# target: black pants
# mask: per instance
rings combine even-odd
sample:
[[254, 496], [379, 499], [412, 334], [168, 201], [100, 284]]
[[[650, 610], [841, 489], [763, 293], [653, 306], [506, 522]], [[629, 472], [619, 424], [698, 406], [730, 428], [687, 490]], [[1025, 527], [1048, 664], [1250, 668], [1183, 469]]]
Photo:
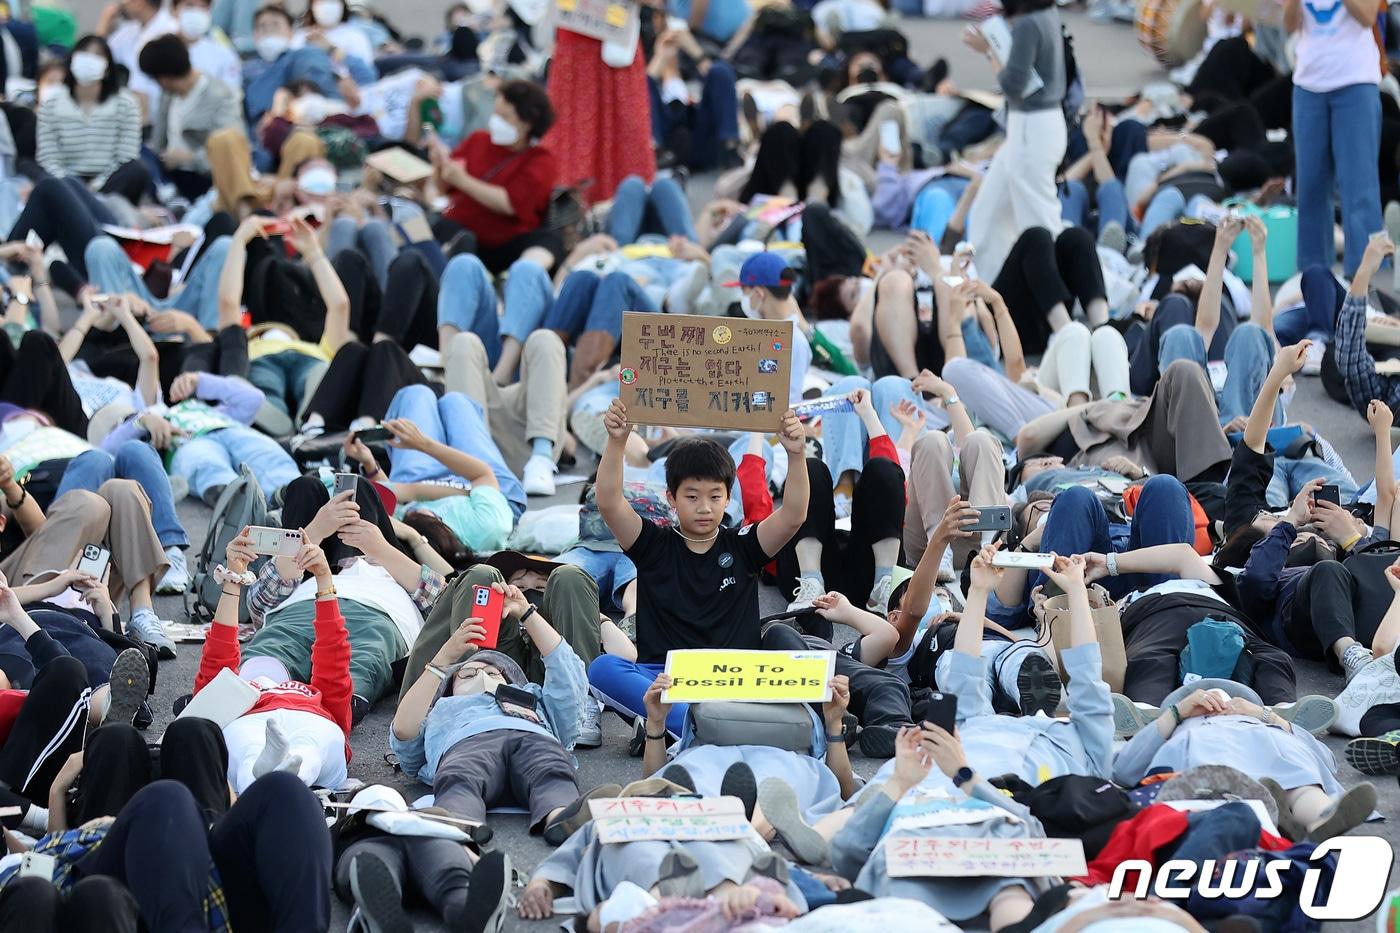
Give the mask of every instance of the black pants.
[[812, 284], [830, 275], [857, 276], [862, 274], [866, 251], [864, 245], [851, 229], [835, 215], [829, 206], [819, 201], [809, 203], [803, 213], [802, 236], [807, 258], [807, 278]]
[[[305, 528], [319, 511], [330, 499], [329, 491], [317, 475], [306, 475], [288, 483], [283, 492], [282, 527], [287, 528]], [[356, 498], [361, 518], [377, 526], [387, 541], [408, 553], [394, 533], [390, 516], [384, 508], [375, 488], [368, 480], [362, 478], [357, 483]], [[333, 534], [320, 543], [323, 548], [332, 569], [343, 559], [359, 556], [359, 551], [344, 544]]]
[[[46, 807], [51, 786], [59, 771], [70, 755], [82, 749], [89, 706], [88, 677], [83, 664], [72, 656], [54, 657], [39, 668], [4, 745], [0, 747], [0, 780], [13, 792], [24, 796], [30, 802]], [[17, 826], [18, 820], [7, 820], [7, 825]]]
[[1304, 658], [1325, 660], [1331, 670], [1340, 671], [1340, 664], [1331, 648], [1340, 638], [1352, 637], [1364, 645], [1370, 645], [1381, 618], [1360, 618], [1355, 611], [1356, 579], [1339, 561], [1329, 560], [1319, 562], [1304, 572], [1297, 584], [1289, 618], [1284, 623], [1288, 639]]
[[187, 786], [167, 779], [145, 786], [120, 810], [102, 845], [79, 861], [76, 870], [86, 877], [110, 876], [130, 889], [149, 927], [159, 917], [162, 929], [204, 929], [203, 900], [208, 890], [210, 867], [218, 868], [233, 928], [284, 933], [304, 933], [326, 930], [330, 922], [331, 843], [317, 798], [292, 774], [276, 771], [256, 780], [211, 828]]
[[18, 350], [8, 339], [0, 340], [0, 399], [25, 408], [37, 409], [52, 418], [56, 426], [82, 437], [86, 437], [88, 421], [79, 396], [74, 388], [56, 342], [50, 335], [38, 330], [29, 330], [22, 337]]
[[386, 864], [405, 896], [414, 893], [442, 918], [447, 929], [464, 929], [469, 925], [466, 910], [472, 865], [462, 845], [451, 840], [381, 834], [353, 842], [338, 858], [335, 871], [335, 885], [342, 898], [350, 899], [349, 870], [354, 857], [363, 852], [374, 854]]
[[140, 160], [136, 159], [121, 165], [109, 175], [99, 190], [104, 194], [115, 194], [122, 197], [133, 205], [139, 207], [144, 193], [151, 188], [153, 181], [150, 171]]
[[[862, 730], [859, 738], [862, 752], [869, 757], [891, 757], [894, 752], [894, 741], [899, 729], [911, 723], [911, 700], [908, 686], [893, 673], [868, 666], [848, 654], [837, 651], [835, 673], [848, 677], [851, 696], [849, 710], [861, 722]], [[787, 624], [777, 623], [768, 626], [764, 631], [762, 645], [765, 650], [833, 650], [832, 642], [812, 636], [804, 636]]]
[[799, 574], [795, 543], [805, 538], [814, 538], [822, 542], [822, 575], [829, 589], [843, 592], [855, 605], [863, 606], [875, 582], [872, 544], [890, 538], [901, 540], [905, 505], [905, 474], [898, 464], [884, 457], [877, 457], [866, 463], [854, 488], [851, 514], [852, 524], [849, 536], [839, 536], [834, 526], [836, 520], [831, 473], [825, 463], [817, 458], [807, 458], [810, 494], [806, 520], [799, 530], [777, 555], [778, 584], [783, 593], [792, 594]]
[[1003, 297], [1020, 334], [1024, 353], [1043, 354], [1052, 333], [1048, 319], [1049, 312], [1059, 303], [1070, 311], [1076, 298], [1086, 309], [1091, 301], [1106, 298], [1106, 290], [1092, 235], [1082, 227], [1068, 227], [1055, 238], [1045, 228], [1034, 227], [1023, 232], [1012, 248], [993, 286]]
[[1254, 53], [1244, 36], [1223, 39], [1216, 43], [1206, 55], [1187, 90], [1194, 98], [1209, 94], [1216, 94], [1228, 100], [1242, 100], [1277, 77], [1272, 66]]
[[379, 420], [384, 417], [394, 396], [403, 388], [410, 385], [433, 385], [413, 362], [400, 344], [386, 340], [368, 344], [352, 341], [343, 345], [333, 358], [307, 407], [307, 412], [321, 415], [328, 430], [345, 430], [354, 419], [363, 416]]
[[[1130, 353], [1130, 387], [1135, 395], [1152, 395], [1161, 375], [1158, 355], [1162, 336], [1171, 328], [1178, 325], [1194, 326], [1197, 312], [1196, 306], [1187, 295], [1172, 292], [1161, 299], [1151, 320], [1145, 328], [1137, 324], [1138, 333], [1125, 335]], [[1222, 305], [1220, 323], [1207, 349], [1207, 360], [1221, 360], [1224, 356], [1224, 349], [1235, 326], [1233, 312]]]
[[399, 253], [390, 264], [385, 287], [382, 293], [366, 257], [357, 250], [347, 249], [336, 255], [333, 264], [349, 295], [351, 308], [350, 328], [365, 344], [372, 343], [376, 334], [384, 334], [408, 350], [419, 344], [437, 347], [438, 280], [423, 254], [416, 250], [406, 250]]
[[148, 746], [143, 736], [126, 723], [108, 723], [89, 734], [69, 825], [79, 825], [97, 817], [118, 815], [141, 790], [157, 779], [179, 782], [198, 806], [205, 826], [218, 819], [229, 810], [227, 749], [220, 728], [210, 720], [193, 717], [173, 720], [158, 747]]
[[531, 831], [539, 830], [550, 812], [573, 802], [579, 794], [576, 772], [568, 755], [556, 739], [536, 733], [502, 729], [481, 733], [459, 741], [443, 755], [435, 774], [433, 785], [436, 805], [464, 818], [485, 822], [488, 806], [514, 803], [529, 808]]
[[[1180, 653], [1185, 649], [1187, 628], [1207, 617], [1202, 611], [1186, 612], [1174, 610], [1148, 614], [1124, 633], [1127, 663], [1123, 693], [1134, 701], [1157, 705], [1180, 684]], [[1296, 677], [1290, 657], [1280, 649], [1265, 642], [1246, 630], [1245, 651], [1248, 655], [1251, 685], [1267, 705], [1296, 701]]]
[[27, 931], [31, 933], [137, 933], [142, 928], [136, 899], [122, 884], [110, 877], [98, 876], [82, 879], [62, 893], [46, 879], [36, 877], [16, 878], [0, 894], [0, 930]]
[[210, 342], [191, 345], [185, 349], [181, 361], [181, 372], [206, 372], [217, 375], [247, 378], [249, 373], [249, 359], [247, 333], [240, 324], [231, 324], [219, 330]]
[[64, 250], [69, 263], [81, 277], [87, 277], [84, 261], [86, 245], [101, 232], [98, 223], [114, 221], [109, 212], [79, 181], [45, 177], [37, 181], [7, 241], [23, 241], [31, 231], [35, 231], [45, 244], [57, 242]]
[[281, 237], [273, 237], [266, 241], [256, 237], [248, 246], [248, 256], [245, 274], [244, 302], [253, 324], [278, 323], [290, 326], [299, 338], [314, 343], [319, 342], [323, 334], [326, 310], [312, 273], [304, 263], [288, 259], [283, 251]]

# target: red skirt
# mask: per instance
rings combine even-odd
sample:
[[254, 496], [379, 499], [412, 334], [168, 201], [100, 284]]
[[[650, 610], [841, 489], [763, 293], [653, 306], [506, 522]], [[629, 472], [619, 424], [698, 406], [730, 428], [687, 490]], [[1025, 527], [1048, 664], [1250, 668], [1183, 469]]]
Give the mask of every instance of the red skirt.
[[602, 43], [596, 39], [561, 29], [557, 31], [556, 44], [548, 78], [548, 93], [556, 113], [556, 122], [543, 141], [554, 153], [560, 168], [560, 185], [573, 185], [591, 178], [593, 183], [582, 195], [589, 204], [610, 199], [621, 181], [631, 175], [639, 175], [650, 184], [655, 173], [655, 157], [650, 120], [650, 98], [644, 60], [639, 46], [631, 66], [617, 70], [601, 60]]

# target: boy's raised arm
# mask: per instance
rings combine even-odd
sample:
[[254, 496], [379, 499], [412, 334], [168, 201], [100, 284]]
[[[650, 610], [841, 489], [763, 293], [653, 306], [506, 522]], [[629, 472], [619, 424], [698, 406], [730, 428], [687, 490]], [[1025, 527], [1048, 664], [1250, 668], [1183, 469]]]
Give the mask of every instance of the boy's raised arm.
[[595, 498], [601, 515], [624, 551], [630, 549], [642, 532], [642, 520], [628, 503], [623, 493], [624, 454], [630, 428], [628, 424], [626, 408], [620, 399], [614, 399], [602, 418], [609, 437], [597, 470]]

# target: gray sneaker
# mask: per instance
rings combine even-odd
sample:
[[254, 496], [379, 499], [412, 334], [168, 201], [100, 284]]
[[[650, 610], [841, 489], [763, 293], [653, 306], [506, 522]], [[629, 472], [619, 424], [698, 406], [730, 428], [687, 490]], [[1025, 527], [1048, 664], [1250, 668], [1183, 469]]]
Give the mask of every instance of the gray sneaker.
[[1139, 704], [1120, 694], [1112, 694], [1112, 700], [1114, 716], [1115, 738], [1130, 738], [1147, 726], [1153, 723], [1162, 714], [1158, 708]]
[[126, 624], [126, 633], [139, 639], [157, 650], [159, 657], [164, 660], [173, 659], [176, 655], [175, 644], [164, 631], [163, 625], [152, 609], [141, 609], [134, 612]]
[[1345, 650], [1341, 661], [1348, 685], [1360, 671], [1374, 659], [1372, 650], [1358, 643], [1354, 643]]
[[578, 736], [575, 746], [583, 748], [599, 748], [602, 744], [602, 734], [601, 723], [602, 707], [598, 700], [590, 694], [585, 695], [580, 715]]
[[1334, 700], [1320, 695], [1307, 695], [1290, 704], [1278, 704], [1271, 707], [1272, 711], [1281, 718], [1291, 723], [1294, 728], [1304, 730], [1315, 735], [1325, 733], [1337, 717], [1338, 708]]

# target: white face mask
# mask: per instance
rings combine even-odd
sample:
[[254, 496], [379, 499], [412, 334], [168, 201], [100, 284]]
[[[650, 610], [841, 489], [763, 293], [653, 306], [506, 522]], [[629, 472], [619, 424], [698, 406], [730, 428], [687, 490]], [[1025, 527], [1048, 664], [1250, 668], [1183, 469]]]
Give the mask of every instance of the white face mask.
[[508, 147], [516, 144], [519, 140], [520, 134], [517, 128], [498, 113], [492, 113], [488, 120], [488, 130], [491, 142], [499, 146]]
[[48, 84], [39, 86], [37, 90], [37, 99], [41, 104], [61, 94], [64, 90], [63, 84]]
[[325, 27], [337, 25], [342, 19], [344, 7], [341, 0], [316, 0], [311, 6], [312, 17], [318, 25]]
[[741, 309], [747, 318], [754, 319], [759, 319], [761, 316], [760, 312], [754, 305], [752, 301], [752, 293], [748, 292], [744, 292], [741, 296]]
[[212, 17], [209, 10], [198, 7], [186, 7], [180, 11], [178, 20], [181, 35], [189, 39], [198, 39], [206, 35], [211, 25]]
[[255, 48], [260, 58], [268, 62], [276, 61], [288, 48], [290, 43], [289, 37], [279, 34], [261, 36], [255, 40]]
[[298, 186], [304, 193], [315, 196], [328, 196], [334, 192], [336, 183], [336, 175], [331, 169], [324, 167], [312, 167], [303, 172], [298, 178]]
[[80, 51], [72, 54], [69, 70], [76, 83], [81, 84], [93, 84], [101, 81], [107, 74], [108, 62], [103, 56], [93, 53]]

